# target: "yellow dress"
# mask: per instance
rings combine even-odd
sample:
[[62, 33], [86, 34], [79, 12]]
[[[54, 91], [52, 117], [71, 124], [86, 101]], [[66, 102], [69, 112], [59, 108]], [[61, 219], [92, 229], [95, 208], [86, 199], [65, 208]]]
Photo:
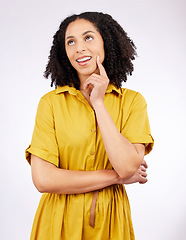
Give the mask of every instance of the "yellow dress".
[[[39, 102], [31, 144], [26, 150], [26, 158], [30, 163], [30, 155], [33, 154], [41, 158], [54, 164], [60, 168], [74, 170], [82, 170], [87, 171], [112, 168], [105, 151], [99, 128], [96, 122], [95, 112], [90, 106], [80, 91], [68, 86], [64, 86], [50, 92], [43, 96]], [[58, 194], [44, 193], [41, 198], [35, 217], [30, 240], [110, 240], [131, 240], [135, 239], [132, 225], [130, 207], [124, 185], [114, 185], [100, 190], [97, 198], [95, 212], [95, 224], [94, 228], [89, 225], [90, 210], [93, 196], [93, 192], [81, 194]], [[132, 143], [140, 143], [149, 144], [146, 148], [146, 154], [151, 151], [153, 144], [153, 138], [151, 137], [146, 102], [140, 93], [130, 90], [122, 88], [118, 89], [113, 85], [109, 84], [104, 100], [105, 105], [115, 124], [121, 133]]]

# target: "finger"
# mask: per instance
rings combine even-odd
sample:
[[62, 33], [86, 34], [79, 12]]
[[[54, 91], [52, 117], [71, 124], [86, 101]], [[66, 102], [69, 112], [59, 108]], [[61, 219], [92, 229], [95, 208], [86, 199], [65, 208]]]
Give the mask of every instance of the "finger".
[[140, 169], [141, 171], [146, 172], [147, 169], [142, 165], [141, 164]]
[[106, 83], [107, 82], [107, 78], [104, 77], [94, 73], [92, 75], [88, 77], [86, 81], [89, 81], [91, 79], [96, 79], [102, 81], [100, 82], [105, 82]]
[[147, 173], [145, 172], [141, 172], [140, 176], [141, 175], [143, 177], [147, 177]]
[[147, 182], [149, 180], [145, 177], [141, 176], [141, 178], [139, 182], [141, 184], [143, 184]]
[[99, 84], [100, 85], [106, 84], [107, 86], [107, 81], [100, 76], [96, 74], [92, 74], [86, 81], [83, 86], [85, 90], [86, 89], [87, 89], [90, 84], [92, 84], [94, 87]]
[[109, 78], [105, 77], [104, 77], [98, 74], [94, 73], [90, 75], [88, 79], [92, 77], [94, 77], [101, 80], [105, 80], [105, 81]]
[[141, 165], [145, 167], [146, 168], [148, 168], [148, 166], [145, 160], [144, 159]]
[[139, 184], [144, 184], [149, 181], [147, 180], [149, 179], [144, 179], [143, 181], [139, 182]]
[[92, 78], [88, 80], [87, 81], [84, 85], [84, 89], [87, 89], [91, 83], [93, 86], [93, 87], [100, 86], [103, 84], [102, 81], [99, 80], [95, 78]]
[[97, 63], [100, 73], [101, 76], [107, 77], [107, 73], [106, 73], [105, 69], [100, 61], [100, 59], [98, 55], [97, 58]]

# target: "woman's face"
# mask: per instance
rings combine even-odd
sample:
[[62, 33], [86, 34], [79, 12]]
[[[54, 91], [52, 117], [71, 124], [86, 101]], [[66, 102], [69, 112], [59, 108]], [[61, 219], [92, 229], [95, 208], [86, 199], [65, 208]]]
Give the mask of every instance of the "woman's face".
[[65, 47], [67, 55], [69, 60], [72, 65], [76, 70], [80, 79], [84, 76], [89, 76], [93, 73], [97, 72], [97, 64], [96, 59], [98, 55], [100, 58], [101, 63], [103, 63], [105, 56], [104, 47], [104, 43], [101, 34], [100, 34], [92, 23], [84, 19], [78, 19], [75, 21], [70, 23], [67, 28], [65, 36]]

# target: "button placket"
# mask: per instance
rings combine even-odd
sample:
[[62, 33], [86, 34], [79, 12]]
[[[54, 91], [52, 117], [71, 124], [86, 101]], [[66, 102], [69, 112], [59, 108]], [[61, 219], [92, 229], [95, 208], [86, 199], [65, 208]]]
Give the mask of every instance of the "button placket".
[[90, 112], [91, 116], [91, 117], [93, 121], [90, 122], [92, 122], [90, 128], [90, 132], [91, 134], [90, 139], [89, 158], [89, 169], [92, 170], [94, 169], [95, 158], [96, 150], [96, 122], [94, 110], [92, 108], [91, 114]]
[[93, 110], [92, 108], [86, 99], [80, 91], [77, 92], [79, 93], [75, 96], [88, 107], [89, 111], [94, 112], [94, 108]]

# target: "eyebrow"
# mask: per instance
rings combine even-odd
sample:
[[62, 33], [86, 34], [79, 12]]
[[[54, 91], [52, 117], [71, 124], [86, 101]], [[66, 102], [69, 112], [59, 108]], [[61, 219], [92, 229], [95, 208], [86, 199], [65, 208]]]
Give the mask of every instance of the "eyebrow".
[[[87, 30], [89, 31], [85, 31], [82, 35], [83, 36], [87, 34], [88, 33], [95, 33], [93, 31]], [[66, 40], [70, 38], [76, 38], [73, 36], [68, 36], [66, 39]]]

